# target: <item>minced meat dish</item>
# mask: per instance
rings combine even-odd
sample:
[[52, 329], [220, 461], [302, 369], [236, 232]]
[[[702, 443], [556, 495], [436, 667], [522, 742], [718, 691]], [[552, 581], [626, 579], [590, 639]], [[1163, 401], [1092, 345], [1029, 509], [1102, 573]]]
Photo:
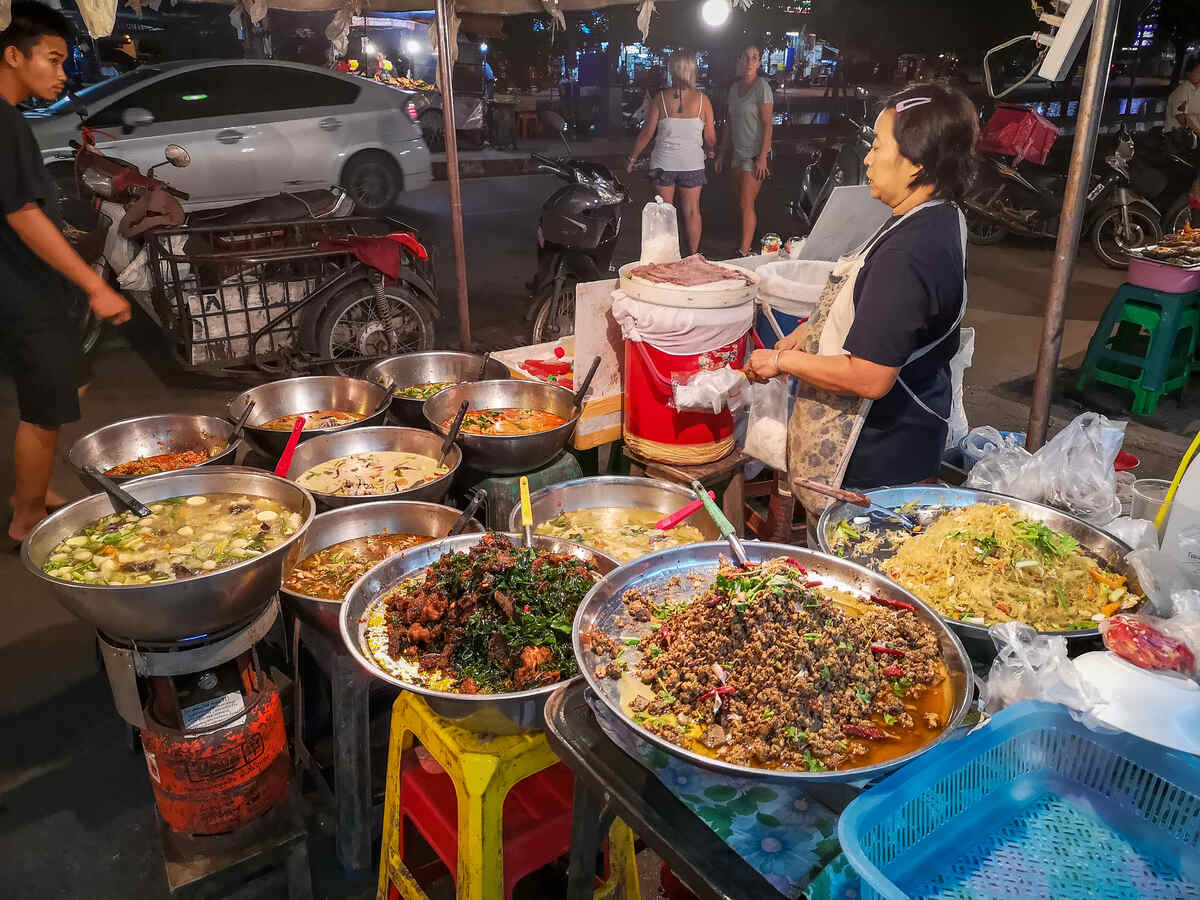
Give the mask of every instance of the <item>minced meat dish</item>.
[[[625, 601], [633, 619], [652, 607], [655, 629], [635, 642], [642, 655], [634, 671], [645, 689], [628, 706], [634, 721], [669, 741], [737, 765], [817, 771], [859, 767], [903, 755], [933, 739], [943, 729], [949, 710], [947, 674], [936, 632], [916, 616], [910, 604], [874, 597], [867, 600], [822, 587], [794, 558], [779, 558], [743, 571], [723, 564], [712, 585], [691, 603], [656, 603], [646, 592], [631, 590]], [[623, 648], [592, 636], [591, 651], [617, 659]], [[595, 673], [620, 678], [621, 666], [602, 661]]]
[[467, 694], [520, 691], [554, 683], [579, 674], [571, 646], [571, 623], [578, 604], [595, 582], [597, 572], [575, 556], [532, 548], [516, 548], [502, 536], [486, 535], [467, 552], [446, 553], [422, 575], [407, 581], [385, 594], [367, 614], [373, 656], [387, 671], [397, 673], [401, 659], [437, 688]]

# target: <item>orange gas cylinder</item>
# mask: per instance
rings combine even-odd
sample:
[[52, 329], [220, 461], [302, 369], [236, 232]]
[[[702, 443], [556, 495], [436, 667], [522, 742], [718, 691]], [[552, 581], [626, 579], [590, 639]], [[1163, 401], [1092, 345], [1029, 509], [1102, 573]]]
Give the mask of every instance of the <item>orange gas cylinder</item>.
[[291, 773], [281, 701], [276, 691], [268, 690], [246, 697], [245, 715], [232, 725], [200, 733], [150, 726], [142, 731], [142, 743], [158, 807], [165, 822], [176, 831], [200, 836], [228, 832], [258, 817], [287, 797]]

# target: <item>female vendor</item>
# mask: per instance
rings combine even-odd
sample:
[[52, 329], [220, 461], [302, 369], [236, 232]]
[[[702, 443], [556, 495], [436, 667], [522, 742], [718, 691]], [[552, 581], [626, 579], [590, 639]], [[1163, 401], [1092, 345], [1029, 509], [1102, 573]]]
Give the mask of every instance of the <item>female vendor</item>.
[[[865, 161], [872, 194], [892, 208], [892, 217], [865, 245], [836, 264], [812, 319], [769, 349], [754, 351], [745, 370], [757, 382], [787, 373], [799, 379], [797, 399], [788, 431], [790, 475], [859, 489], [916, 482], [936, 476], [946, 438], [952, 399], [950, 361], [959, 347], [959, 326], [965, 310], [965, 222], [958, 206], [973, 177], [978, 118], [972, 102], [957, 90], [933, 84], [914, 86], [890, 98], [875, 124], [875, 141]], [[811, 515], [827, 506], [826, 498], [800, 490], [795, 492]]]

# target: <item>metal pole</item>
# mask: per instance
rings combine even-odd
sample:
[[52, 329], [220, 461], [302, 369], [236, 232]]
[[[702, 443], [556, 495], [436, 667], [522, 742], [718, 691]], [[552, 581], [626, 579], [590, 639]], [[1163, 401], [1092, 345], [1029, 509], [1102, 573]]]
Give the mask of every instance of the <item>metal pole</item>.
[[461, 193], [453, 97], [450, 33], [446, 0], [437, 0], [436, 10], [439, 50], [438, 63], [443, 109], [443, 127], [447, 162], [453, 247], [455, 256], [455, 272], [457, 291], [458, 323], [461, 349], [470, 352], [472, 348], [463, 229]]
[[1075, 134], [1052, 271], [1027, 432], [1027, 448], [1032, 451], [1041, 447], [1046, 437], [1056, 369], [1060, 355], [1066, 302], [1078, 248], [1086, 197], [1097, 137], [1102, 116], [1115, 35], [1120, 0], [1097, 0], [1078, 110]]

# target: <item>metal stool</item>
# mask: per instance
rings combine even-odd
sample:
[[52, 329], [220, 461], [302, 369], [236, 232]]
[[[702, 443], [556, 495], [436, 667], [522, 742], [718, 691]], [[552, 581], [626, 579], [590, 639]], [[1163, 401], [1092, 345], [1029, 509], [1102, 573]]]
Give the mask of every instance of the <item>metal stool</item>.
[[[388, 771], [377, 900], [401, 897], [410, 900], [429, 900], [405, 864], [403, 857], [402, 781], [406, 754], [416, 739], [442, 767], [452, 783], [457, 807], [456, 895], [461, 900], [499, 900], [511, 897], [511, 886], [524, 872], [514, 872], [507, 878], [503, 869], [506, 852], [502, 820], [506, 797], [520, 783], [560, 764], [541, 732], [507, 736], [484, 736], [467, 731], [434, 714], [423, 698], [403, 691], [394, 702], [388, 757]], [[625, 900], [640, 900], [632, 835], [627, 826], [618, 820], [613, 826], [609, 850], [610, 876], [594, 893], [594, 898], [608, 898], [623, 886]], [[568, 806], [565, 820], [571, 822]], [[569, 839], [569, 823], [564, 836]]]

